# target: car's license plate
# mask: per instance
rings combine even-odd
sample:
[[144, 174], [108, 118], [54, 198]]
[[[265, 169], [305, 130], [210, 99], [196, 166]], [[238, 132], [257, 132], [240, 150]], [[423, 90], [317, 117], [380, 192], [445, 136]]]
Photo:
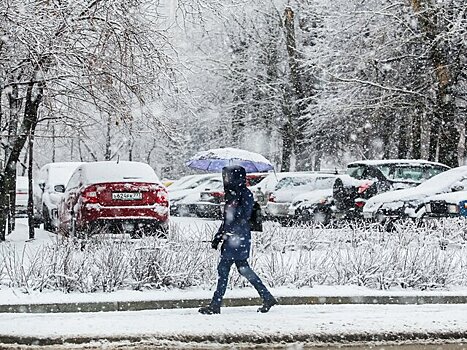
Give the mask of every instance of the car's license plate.
[[140, 192], [115, 192], [113, 193], [112, 194], [112, 200], [138, 200], [142, 199], [142, 193]]

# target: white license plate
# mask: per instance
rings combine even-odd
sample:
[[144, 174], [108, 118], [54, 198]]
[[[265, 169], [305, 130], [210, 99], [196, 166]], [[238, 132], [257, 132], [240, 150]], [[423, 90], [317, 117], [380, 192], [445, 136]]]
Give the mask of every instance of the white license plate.
[[112, 200], [138, 200], [142, 199], [142, 193], [140, 192], [114, 192], [116, 193], [112, 193]]

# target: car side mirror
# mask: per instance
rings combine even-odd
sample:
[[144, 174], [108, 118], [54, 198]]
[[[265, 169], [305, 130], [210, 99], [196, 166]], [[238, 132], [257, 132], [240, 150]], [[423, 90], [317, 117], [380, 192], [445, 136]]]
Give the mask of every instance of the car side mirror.
[[464, 186], [463, 186], [459, 184], [457, 185], [455, 185], [451, 187], [451, 191], [454, 192], [462, 191], [464, 190]]
[[54, 191], [58, 193], [64, 193], [65, 191], [65, 186], [63, 185], [55, 185], [54, 187]]

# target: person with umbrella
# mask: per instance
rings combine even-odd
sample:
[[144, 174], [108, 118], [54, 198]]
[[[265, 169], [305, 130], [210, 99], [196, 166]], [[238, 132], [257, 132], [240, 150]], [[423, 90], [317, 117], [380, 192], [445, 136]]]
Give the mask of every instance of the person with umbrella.
[[251, 238], [250, 223], [253, 207], [253, 196], [250, 190], [246, 186], [246, 172], [244, 167], [237, 165], [227, 166], [222, 169], [225, 197], [225, 203], [223, 215], [223, 222], [211, 243], [213, 249], [217, 249], [222, 241], [221, 250], [221, 257], [218, 266], [218, 281], [216, 290], [209, 305], [198, 310], [202, 314], [219, 314], [222, 302], [227, 286], [230, 269], [233, 264], [235, 264], [240, 274], [246, 278], [254, 287], [262, 299], [263, 304], [257, 311], [264, 313], [269, 311], [271, 307], [277, 304], [277, 300], [272, 295], [257, 275], [251, 268], [247, 260], [250, 254]]

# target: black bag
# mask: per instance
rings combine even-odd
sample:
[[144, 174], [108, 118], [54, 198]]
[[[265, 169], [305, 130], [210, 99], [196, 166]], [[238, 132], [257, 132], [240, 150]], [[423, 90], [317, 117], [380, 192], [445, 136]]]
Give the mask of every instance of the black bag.
[[262, 222], [262, 214], [261, 207], [258, 202], [254, 201], [252, 213], [250, 219], [250, 230], [253, 231], [257, 231], [261, 232], [263, 231]]

